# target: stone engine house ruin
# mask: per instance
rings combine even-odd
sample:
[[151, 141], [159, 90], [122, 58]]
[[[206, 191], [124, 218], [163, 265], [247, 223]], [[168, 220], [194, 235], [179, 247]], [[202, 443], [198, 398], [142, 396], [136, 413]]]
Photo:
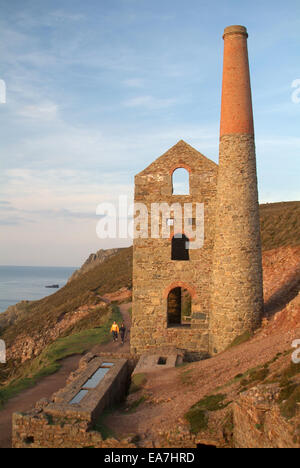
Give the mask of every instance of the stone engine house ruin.
[[[184, 142], [180, 141], [135, 178], [135, 203], [145, 203], [150, 215], [152, 203], [166, 203], [171, 207], [175, 202], [182, 207], [187, 203], [193, 204], [192, 217], [185, 222], [192, 224], [196, 218], [196, 203], [204, 203], [204, 230], [205, 236], [203, 248], [186, 250], [186, 243], [190, 240], [183, 232], [181, 238], [176, 236], [173, 211], [166, 217], [159, 213], [158, 225], [162, 231], [163, 223], [170, 224], [170, 238], [153, 239], [149, 231], [149, 238], [139, 238], [134, 240], [134, 310], [133, 314], [134, 322], [130, 344], [140, 353], [148, 348], [169, 345], [182, 349], [208, 352], [209, 303], [212, 263], [212, 254], [214, 235], [214, 219], [218, 166]], [[173, 194], [173, 176], [178, 168], [185, 168], [189, 181], [189, 195]]]
[[[135, 219], [135, 229], [140, 235], [135, 235], [133, 253], [133, 320], [131, 336], [132, 353], [141, 354], [150, 349], [172, 346], [192, 353], [206, 353], [215, 354], [222, 351], [237, 337], [247, 332], [253, 332], [260, 323], [263, 304], [261, 251], [253, 117], [247, 45], [247, 30], [242, 26], [229, 26], [224, 33], [224, 52], [219, 167], [182, 140], [135, 177], [135, 202], [138, 215]], [[183, 224], [197, 228], [197, 222], [204, 225], [204, 245], [196, 249], [188, 249], [192, 240], [182, 228], [180, 233], [176, 230], [175, 209], [167, 216], [158, 211], [153, 215], [153, 204], [183, 205], [187, 203], [192, 204], [193, 209]], [[190, 188], [186, 194], [174, 193], [173, 178], [178, 168], [186, 170]], [[202, 218], [195, 214], [196, 204], [203, 204], [204, 209]], [[150, 228], [154, 218], [158, 227], [157, 237]], [[161, 236], [167, 223], [171, 233], [168, 238]], [[146, 205], [148, 212], [138, 209], [138, 204]], [[147, 225], [147, 231], [141, 235], [141, 227]]]

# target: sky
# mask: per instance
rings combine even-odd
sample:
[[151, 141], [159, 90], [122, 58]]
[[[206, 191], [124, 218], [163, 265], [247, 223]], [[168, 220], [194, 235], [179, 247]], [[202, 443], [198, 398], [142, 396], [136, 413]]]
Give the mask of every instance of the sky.
[[222, 33], [226, 26], [240, 24], [247, 27], [255, 123], [260, 203], [300, 200], [300, 141], [299, 128], [300, 106], [300, 1], [294, 1], [182, 0], [42, 0], [0, 0], [0, 84], [6, 84], [6, 103], [0, 102], [0, 265], [79, 266], [90, 253], [105, 248], [130, 245], [131, 239], [99, 239], [96, 234], [96, 208], [100, 203], [117, 201], [119, 195], [126, 195], [131, 199], [133, 194], [134, 176], [181, 139], [185, 141], [214, 161], [218, 162], [218, 149], [223, 49]]

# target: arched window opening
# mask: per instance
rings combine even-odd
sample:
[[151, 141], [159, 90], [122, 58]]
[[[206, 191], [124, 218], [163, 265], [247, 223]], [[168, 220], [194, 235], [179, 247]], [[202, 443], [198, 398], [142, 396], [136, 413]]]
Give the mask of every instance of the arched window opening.
[[168, 327], [191, 327], [192, 298], [189, 292], [186, 288], [176, 287], [169, 292], [168, 299], [168, 312], [167, 310], [168, 318]]
[[177, 261], [187, 261], [190, 259], [189, 256], [189, 239], [183, 234], [178, 235], [177, 233], [172, 239], [172, 248], [171, 259]]
[[172, 181], [172, 191], [173, 195], [188, 195], [190, 194], [189, 179], [189, 175], [190, 177], [188, 170], [187, 170], [183, 168], [178, 168], [173, 172]]

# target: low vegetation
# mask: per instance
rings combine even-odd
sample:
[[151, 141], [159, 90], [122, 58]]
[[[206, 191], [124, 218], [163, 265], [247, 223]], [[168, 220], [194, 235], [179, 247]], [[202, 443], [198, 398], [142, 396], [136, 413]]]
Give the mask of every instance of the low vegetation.
[[64, 337], [60, 338], [46, 347], [40, 355], [34, 359], [25, 363], [19, 367], [15, 374], [7, 384], [0, 387], [0, 409], [8, 399], [16, 395], [25, 389], [34, 386], [41, 378], [54, 373], [61, 367], [61, 360], [69, 356], [77, 354], [82, 354], [91, 349], [94, 345], [106, 343], [110, 338], [110, 328], [112, 320], [121, 321], [121, 315], [117, 306], [107, 307], [109, 312], [106, 322], [101, 326], [94, 328], [82, 329]]
[[131, 383], [129, 391], [129, 393], [134, 393], [142, 389], [143, 385], [147, 382], [147, 379], [146, 374], [142, 373], [138, 373], [140, 374], [135, 374], [132, 376]]
[[288, 419], [293, 418], [296, 414], [297, 409], [300, 403], [300, 387], [299, 383], [293, 380], [294, 377], [299, 376], [300, 372], [300, 364], [291, 363], [287, 368], [285, 368], [281, 375], [280, 385], [281, 389], [279, 399], [281, 415]]
[[208, 428], [209, 416], [209, 412], [218, 411], [223, 409], [227, 407], [231, 402], [225, 402], [227, 395], [225, 394], [217, 394], [213, 395], [207, 396], [191, 407], [189, 411], [185, 415], [185, 419], [189, 422], [190, 426], [190, 430], [194, 435]]
[[107, 424], [106, 425], [106, 420], [109, 415], [112, 411], [112, 409], [110, 410], [106, 410], [102, 412], [102, 413], [96, 422], [93, 427], [93, 430], [100, 433], [103, 440], [106, 440], [110, 438], [116, 438], [116, 436], [113, 430], [109, 428]]
[[229, 349], [236, 346], [240, 345], [250, 340], [251, 337], [252, 339], [253, 334], [248, 331], [246, 331], [246, 332], [239, 336], [235, 338], [231, 344], [229, 345], [227, 349]]
[[[283, 353], [278, 353], [268, 362], [255, 368], [248, 369], [245, 373], [238, 374], [223, 386], [216, 389], [214, 394], [207, 396], [191, 407], [189, 411], [185, 414], [185, 418], [189, 423], [191, 433], [195, 434], [212, 429], [209, 424], [210, 418], [210, 413], [224, 409], [228, 407], [223, 424], [223, 432], [224, 438], [230, 447], [232, 442], [233, 426], [231, 400], [237, 399], [239, 394], [249, 390], [254, 387], [261, 386], [263, 395], [263, 387], [274, 383], [276, 388], [280, 387], [280, 394], [276, 402], [279, 406], [281, 414], [284, 418], [289, 419], [293, 418], [298, 414], [300, 401], [300, 387], [299, 383], [300, 373], [300, 364], [295, 364], [291, 362], [287, 363], [292, 351], [288, 350]], [[182, 373], [183, 383], [189, 382], [193, 377], [190, 369], [188, 372]], [[263, 429], [263, 425], [256, 428]]]
[[142, 395], [141, 397], [131, 403], [125, 410], [127, 414], [130, 414], [135, 412], [141, 404], [145, 402], [148, 398], [147, 395]]
[[15, 337], [19, 335], [25, 330], [28, 335], [38, 333], [58, 322], [68, 313], [72, 312], [84, 305], [94, 305], [99, 303], [101, 295], [119, 290], [123, 287], [132, 288], [132, 249], [128, 248], [121, 251], [113, 257], [72, 281], [54, 294], [38, 301], [31, 302], [26, 308], [17, 321], [6, 329], [0, 332], [8, 347], [13, 342]]
[[[75, 279], [52, 295], [41, 300], [23, 304], [20, 308], [15, 322], [13, 316], [8, 316], [7, 321], [3, 320], [0, 335], [5, 341], [8, 348], [14, 343], [15, 339], [25, 331], [28, 336], [39, 336], [82, 306], [97, 306], [86, 317], [69, 327], [57, 341], [48, 344], [39, 356], [23, 364], [17, 360], [6, 366], [1, 366], [0, 381], [0, 407], [10, 397], [33, 385], [42, 377], [56, 371], [60, 366], [60, 360], [73, 354], [80, 354], [91, 348], [94, 344], [104, 342], [109, 336], [109, 322], [115, 317], [120, 321], [117, 310], [100, 306], [102, 295], [115, 292], [122, 288], [132, 288], [132, 247], [123, 250]], [[300, 245], [300, 201], [260, 205], [262, 247], [264, 251], [283, 246], [293, 246]], [[281, 381], [281, 412], [287, 417], [292, 417], [299, 402], [299, 390], [295, 387], [292, 372], [300, 371], [290, 368], [277, 378]], [[235, 383], [239, 383], [241, 392], [258, 383], [267, 382], [269, 378], [269, 367], [271, 363], [236, 377]], [[204, 399], [192, 408], [187, 415], [194, 430], [207, 424], [210, 400]], [[145, 383], [145, 376], [142, 374], [134, 376], [130, 392], [139, 391]], [[187, 368], [182, 375], [182, 383], [189, 385], [193, 383], [190, 372]], [[252, 336], [245, 334], [234, 341], [231, 346], [235, 346], [248, 340]], [[218, 407], [220, 395], [214, 395]], [[190, 305], [186, 303], [186, 316]], [[221, 408], [224, 400], [220, 399], [219, 403]], [[99, 323], [100, 315], [103, 322]]]
[[[77, 309], [81, 306], [87, 304], [98, 304], [100, 295], [117, 291], [123, 287], [131, 289], [132, 285], [132, 247], [122, 250], [101, 264], [96, 266], [86, 273], [79, 276], [54, 294], [41, 300], [24, 305], [24, 309], [16, 323], [0, 331], [8, 345], [12, 342], [15, 337], [25, 329], [29, 334], [31, 330], [36, 332], [50, 326], [54, 322], [61, 319], [64, 315]], [[300, 202], [280, 203], [265, 204], [260, 206], [261, 232], [263, 251], [282, 246], [300, 244]]]

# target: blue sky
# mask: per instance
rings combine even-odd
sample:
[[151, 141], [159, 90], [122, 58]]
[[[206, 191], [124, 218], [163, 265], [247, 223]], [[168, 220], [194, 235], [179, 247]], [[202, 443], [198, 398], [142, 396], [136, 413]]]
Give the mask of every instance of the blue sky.
[[300, 139], [299, 132], [300, 104], [292, 101], [292, 82], [300, 78], [300, 1], [264, 1], [138, 0], [34, 1], [0, 0], [0, 78], [6, 82], [8, 102], [0, 105], [1, 142], [0, 171], [0, 263], [16, 265], [80, 265], [90, 252], [103, 248], [128, 244], [125, 240], [101, 241], [96, 236], [96, 206], [102, 202], [114, 201], [120, 193], [132, 196], [134, 176], [179, 140], [183, 139], [217, 163], [223, 48], [222, 34], [225, 27], [232, 24], [244, 24], [249, 30], [249, 48], [255, 121], [260, 202], [299, 200]]

